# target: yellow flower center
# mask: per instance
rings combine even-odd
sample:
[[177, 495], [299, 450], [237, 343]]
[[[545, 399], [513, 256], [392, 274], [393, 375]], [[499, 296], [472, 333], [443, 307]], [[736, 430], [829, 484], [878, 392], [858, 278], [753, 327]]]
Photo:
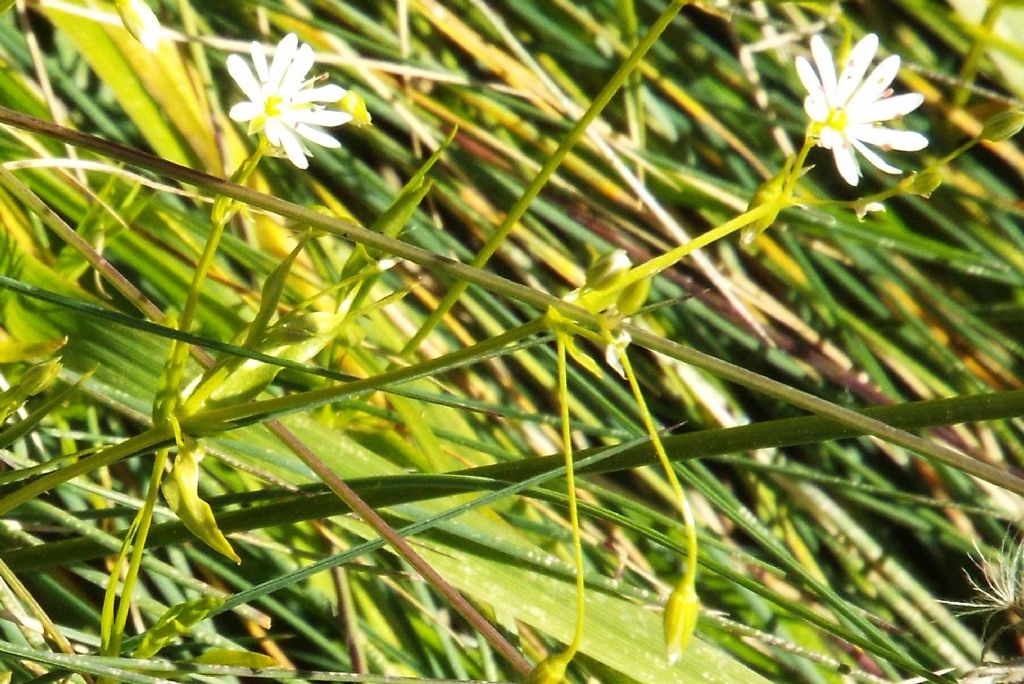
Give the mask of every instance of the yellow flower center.
[[835, 130], [840, 132], [844, 131], [848, 124], [846, 111], [842, 108], [831, 110], [828, 117], [824, 123], [824, 126], [833, 128]]
[[267, 118], [275, 118], [280, 117], [283, 113], [282, 103], [283, 105], [284, 99], [277, 95], [271, 95], [265, 98], [264, 111]]

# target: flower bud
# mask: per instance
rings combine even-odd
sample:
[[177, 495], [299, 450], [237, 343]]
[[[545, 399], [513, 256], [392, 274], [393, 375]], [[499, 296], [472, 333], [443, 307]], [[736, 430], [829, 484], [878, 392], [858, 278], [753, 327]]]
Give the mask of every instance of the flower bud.
[[372, 118], [367, 108], [364, 98], [355, 91], [350, 89], [346, 93], [337, 104], [339, 109], [351, 115], [352, 119], [350, 125], [357, 127], [369, 126], [372, 122]]
[[668, 659], [670, 663], [676, 663], [691, 638], [695, 629], [700, 607], [700, 602], [693, 583], [684, 578], [682, 582], [674, 589], [666, 603], [664, 615], [664, 631]]
[[987, 120], [979, 137], [983, 140], [994, 142], [1004, 141], [1018, 133], [1024, 126], [1024, 110], [1008, 110], [994, 116]]
[[785, 204], [783, 197], [791, 163], [788, 159], [786, 164], [779, 174], [765, 181], [755, 192], [747, 208], [748, 212], [767, 206], [769, 207], [762, 216], [751, 222], [741, 230], [741, 245], [751, 245], [759, 235], [773, 225]]
[[158, 18], [149, 6], [142, 0], [117, 0], [116, 7], [125, 27], [133, 37], [147, 49], [152, 52], [156, 51], [160, 38], [161, 27]]
[[585, 286], [591, 290], [612, 289], [631, 267], [632, 263], [625, 251], [621, 249], [615, 249], [596, 260], [587, 270], [585, 274]]
[[572, 658], [572, 654], [566, 652], [553, 655], [538, 663], [530, 673], [525, 681], [525, 684], [562, 684], [565, 679], [565, 671]]
[[651, 288], [652, 277], [648, 277], [631, 284], [623, 289], [616, 303], [616, 307], [622, 316], [631, 316], [641, 309], [646, 304]]
[[904, 181], [907, 192], [927, 198], [937, 189], [942, 182], [942, 176], [936, 171], [923, 171], [925, 172], [916, 173]]

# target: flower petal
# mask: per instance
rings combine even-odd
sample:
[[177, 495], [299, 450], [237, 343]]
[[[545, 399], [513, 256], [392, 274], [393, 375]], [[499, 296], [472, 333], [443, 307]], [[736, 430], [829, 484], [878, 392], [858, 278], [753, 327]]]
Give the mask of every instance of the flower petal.
[[269, 73], [266, 51], [263, 45], [259, 42], [253, 41], [250, 47], [250, 51], [257, 78], [262, 82], [266, 83]]
[[796, 57], [796, 66], [798, 75], [802, 83], [809, 94], [823, 93], [823, 88], [818, 76], [809, 62], [802, 56]]
[[275, 93], [279, 91], [282, 79], [292, 62], [295, 56], [298, 46], [298, 37], [293, 33], [289, 33], [280, 41], [275, 50], [273, 60], [270, 66], [268, 76], [265, 82], [269, 90]]
[[830, 103], [834, 101], [836, 93], [837, 80], [833, 56], [823, 39], [818, 35], [814, 35], [811, 40], [811, 51], [824, 92], [826, 101]]
[[278, 91], [282, 96], [290, 98], [300, 90], [307, 74], [315, 62], [315, 55], [311, 46], [303, 43], [299, 48], [287, 70], [282, 78]]
[[328, 109], [297, 109], [289, 112], [287, 117], [290, 122], [296, 124], [302, 123], [324, 127], [333, 127], [343, 125], [352, 120], [352, 115], [346, 112]]
[[257, 102], [246, 101], [234, 105], [229, 112], [229, 116], [232, 120], [240, 122], [246, 122], [252, 120], [262, 112], [262, 108]]
[[835, 107], [840, 107], [845, 105], [861, 83], [868, 68], [878, 48], [878, 36], [872, 33], [867, 35], [854, 46], [837, 84], [835, 101], [831, 104]]
[[290, 134], [286, 126], [274, 117], [267, 120], [264, 130], [264, 133], [269, 143], [275, 147], [281, 147], [281, 141], [284, 136]]
[[851, 141], [855, 149], [863, 155], [867, 161], [880, 170], [886, 173], [893, 174], [901, 174], [901, 170], [889, 164], [877, 154], [858, 140], [854, 139]]
[[292, 102], [296, 104], [317, 102], [334, 103], [340, 100], [347, 93], [346, 89], [336, 85], [331, 84], [320, 87], [308, 88], [300, 91], [292, 98]]
[[823, 128], [819, 136], [819, 145], [824, 148], [831, 150], [838, 146], [842, 146], [844, 142], [843, 137], [838, 131], [830, 126], [828, 126]]
[[243, 58], [236, 54], [228, 55], [226, 63], [229, 73], [239, 86], [248, 99], [257, 103], [263, 101], [262, 89], [259, 83], [253, 75], [252, 71]]
[[903, 116], [911, 112], [921, 105], [924, 99], [923, 95], [919, 93], [908, 93], [901, 95], [880, 99], [866, 106], [852, 109], [848, 112], [848, 119], [851, 124], [871, 123], [890, 120]]
[[332, 136], [321, 130], [300, 122], [295, 127], [296, 133], [309, 141], [324, 147], [334, 149], [341, 147], [341, 143]]
[[841, 139], [832, 149], [834, 159], [838, 172], [845, 181], [852, 186], [858, 185], [860, 176], [860, 169], [854, 151], [846, 139]]
[[815, 121], [826, 121], [829, 111], [829, 107], [824, 89], [809, 62], [799, 55], [796, 60], [796, 68], [801, 81], [808, 93], [804, 103], [805, 109], [809, 117]]
[[900, 64], [900, 56], [893, 54], [882, 61], [870, 74], [852, 96], [847, 106], [848, 111], [864, 107], [869, 107], [882, 96], [892, 83], [898, 71]]
[[847, 130], [847, 134], [851, 137], [869, 144], [888, 149], [904, 151], [918, 151], [925, 148], [928, 144], [928, 139], [923, 135], [917, 132], [900, 130], [868, 125], [850, 125]]
[[297, 167], [301, 169], [308, 169], [308, 160], [300, 142], [293, 132], [286, 130], [281, 136], [281, 144], [289, 160]]

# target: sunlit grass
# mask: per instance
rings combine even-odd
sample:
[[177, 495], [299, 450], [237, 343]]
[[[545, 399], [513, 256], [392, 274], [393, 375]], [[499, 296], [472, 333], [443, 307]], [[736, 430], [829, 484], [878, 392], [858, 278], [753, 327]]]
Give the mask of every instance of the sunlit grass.
[[[563, 456], [567, 446], [575, 461], [585, 608], [578, 653], [566, 673], [571, 682], [952, 682], [1010, 671], [1020, 653], [1011, 577], [995, 589], [989, 569], [1018, 566], [1024, 391], [1020, 386], [1024, 227], [1020, 199], [1024, 158], [1011, 133], [1024, 95], [1023, 10], [1010, 3], [694, 3], [672, 18], [672, 3], [635, 0], [508, 2], [481, 0], [150, 2], [163, 26], [155, 53], [127, 34], [112, 3], [27, 0], [0, 16], [0, 121], [0, 221], [3, 225], [0, 357], [0, 662], [14, 680], [114, 681], [289, 679], [348, 681], [521, 681], [531, 667], [576, 642], [576, 572]], [[837, 56], [871, 32], [879, 35], [879, 57], [902, 56], [895, 91], [922, 93], [924, 103], [893, 126], [928, 136], [924, 151], [881, 153], [904, 173], [886, 175], [860, 160], [864, 177], [852, 188], [812, 136], [795, 62], [817, 34]], [[316, 50], [316, 73], [364, 99], [373, 125], [331, 128], [341, 148], [310, 147], [309, 170], [299, 168], [227, 115], [246, 96], [228, 74], [227, 57], [293, 33]], [[689, 531], [644, 422], [647, 408], [696, 518], [700, 619], [677, 664], [666, 655], [662, 610], [688, 563]], [[190, 510], [155, 486], [189, 474], [153, 466], [153, 454], [202, 453], [197, 491], [241, 562], [235, 565], [200, 507]], [[113, 620], [128, 574], [110, 579], [123, 541], [149, 493], [153, 516], [134, 591]], [[593, 261], [620, 248], [638, 270], [594, 285]], [[621, 332], [643, 403], [609, 363], [606, 343]], [[625, 305], [621, 287], [651, 280], [648, 299]], [[165, 369], [174, 340], [190, 352], [179, 372]], [[191, 285], [209, 247], [209, 273]], [[225, 183], [248, 157], [253, 169]], [[573, 430], [563, 445], [563, 406]]]

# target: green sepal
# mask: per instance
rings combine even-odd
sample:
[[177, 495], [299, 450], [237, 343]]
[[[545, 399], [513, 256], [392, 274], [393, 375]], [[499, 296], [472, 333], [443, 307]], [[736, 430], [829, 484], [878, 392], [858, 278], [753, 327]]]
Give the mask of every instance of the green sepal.
[[31, 367], [24, 374], [18, 384], [0, 394], [0, 423], [2, 423], [23, 405], [28, 398], [44, 391], [57, 380], [61, 367], [59, 360], [51, 360]]

